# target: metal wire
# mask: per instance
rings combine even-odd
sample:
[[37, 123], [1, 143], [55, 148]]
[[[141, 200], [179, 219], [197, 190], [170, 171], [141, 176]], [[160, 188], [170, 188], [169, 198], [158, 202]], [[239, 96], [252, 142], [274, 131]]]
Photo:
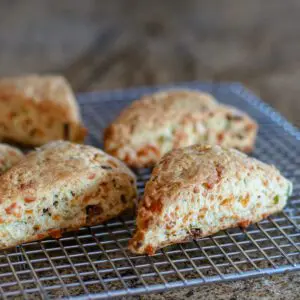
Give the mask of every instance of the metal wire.
[[[209, 92], [213, 92], [219, 101], [235, 106], [246, 111], [261, 124], [256, 148], [252, 156], [276, 165], [294, 184], [294, 192], [285, 211], [249, 227], [245, 232], [238, 228], [226, 230], [213, 236], [195, 240], [191, 242], [167, 247], [151, 257], [131, 254], [127, 249], [127, 244], [134, 230], [134, 217], [129, 214], [90, 228], [81, 228], [77, 233], [68, 233], [58, 240], [49, 239], [25, 244], [15, 249], [0, 251], [0, 298], [7, 299], [19, 296], [25, 299], [38, 298], [42, 299], [79, 297], [86, 299], [95, 299], [136, 294], [166, 290], [172, 288], [238, 279], [267, 274], [273, 274], [293, 270], [300, 270], [300, 132], [290, 124], [270, 107], [262, 102], [238, 84], [202, 84], [196, 83], [180, 84], [184, 87], [200, 89]], [[101, 147], [101, 134], [105, 126], [126, 106], [133, 100], [145, 93], [153, 92], [156, 88], [146, 87], [121, 91], [82, 94], [78, 97], [83, 113], [83, 118], [90, 132], [88, 143]], [[146, 169], [135, 170], [138, 177], [138, 190], [143, 193], [145, 182], [149, 179], [151, 170]]]

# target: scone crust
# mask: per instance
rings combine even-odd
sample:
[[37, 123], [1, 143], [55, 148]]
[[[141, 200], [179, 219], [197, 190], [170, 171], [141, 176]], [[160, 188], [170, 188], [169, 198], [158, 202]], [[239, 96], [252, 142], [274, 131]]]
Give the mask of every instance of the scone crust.
[[[174, 89], [143, 96], [140, 100], [135, 101], [121, 113], [117, 119], [105, 130], [104, 137], [104, 143], [105, 151], [117, 157], [133, 167], [145, 167], [152, 166], [166, 153], [174, 148], [185, 147], [197, 143], [220, 144], [226, 147], [235, 147], [245, 152], [249, 152], [253, 149], [255, 141], [257, 129], [257, 123], [244, 113], [230, 106], [221, 105], [209, 94], [193, 90], [188, 90]], [[232, 136], [225, 135], [218, 127], [214, 137], [212, 125], [216, 127], [225, 126], [224, 124], [218, 124], [219, 121], [232, 125]], [[239, 136], [241, 132], [247, 136], [242, 141]], [[211, 124], [212, 117], [215, 123]], [[234, 132], [237, 127], [238, 131]]]
[[[76, 142], [82, 142], [86, 134], [86, 130], [82, 124], [79, 107], [72, 90], [68, 82], [64, 77], [57, 75], [37, 75], [33, 74], [24, 76], [5, 78], [0, 79], [0, 102], [4, 103], [5, 105], [10, 106], [13, 101], [17, 101], [19, 107], [23, 107], [25, 109], [35, 109], [42, 115], [46, 114], [57, 121], [69, 124], [72, 133], [70, 136], [70, 140]], [[4, 134], [4, 136], [0, 138], [7, 140], [14, 140], [20, 143], [31, 145], [40, 145], [45, 143], [32, 140], [18, 138]], [[9, 129], [11, 120], [2, 119], [0, 125]], [[7, 118], [7, 116], [2, 117]], [[13, 116], [11, 118], [13, 121]]]
[[[42, 237], [60, 235], [62, 231], [73, 230], [83, 226], [98, 224], [117, 215], [127, 209], [133, 207], [137, 192], [135, 184], [135, 175], [121, 162], [100, 150], [90, 146], [75, 144], [63, 141], [56, 141], [48, 144], [30, 153], [20, 162], [2, 175], [0, 183], [0, 248], [10, 247], [21, 242], [32, 240], [31, 236], [38, 236]], [[14, 226], [16, 231], [12, 232], [10, 226]], [[26, 232], [25, 236], [20, 233]]]
[[285, 205], [288, 197], [292, 191], [292, 184], [280, 174], [276, 168], [249, 157], [245, 154], [233, 149], [227, 149], [215, 146], [194, 145], [189, 147], [174, 150], [164, 156], [153, 170], [152, 175], [146, 186], [144, 196], [139, 205], [137, 220], [137, 230], [129, 246], [132, 252], [141, 254], [145, 253], [152, 254], [159, 248], [196, 237], [203, 237], [224, 229], [238, 226], [245, 227], [262, 219], [269, 215], [281, 210]]
[[71, 88], [69, 84], [63, 76], [57, 75], [37, 75], [33, 74], [18, 77], [2, 78], [0, 80], [0, 99], [8, 99], [13, 97], [22, 100], [31, 101], [31, 102], [39, 105], [46, 110], [49, 109], [55, 109], [55, 113], [62, 117], [76, 122], [81, 120], [78, 106]]
[[2, 174], [9, 169], [14, 165], [20, 161], [24, 156], [24, 155], [18, 148], [8, 145], [9, 144], [0, 143], [0, 175]]

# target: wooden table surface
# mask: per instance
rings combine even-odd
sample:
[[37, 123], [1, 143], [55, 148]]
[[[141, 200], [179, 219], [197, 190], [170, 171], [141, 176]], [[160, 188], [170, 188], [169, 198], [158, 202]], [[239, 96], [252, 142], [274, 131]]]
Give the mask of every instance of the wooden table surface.
[[[76, 91], [98, 90], [194, 80], [215, 81], [240, 81], [272, 105], [296, 125], [300, 127], [300, 0], [258, 0], [246, 1], [242, 0], [204, 1], [117, 1], [63, 0], [46, 1], [36, 0], [18, 1], [0, 1], [0, 76], [37, 72], [45, 73], [49, 72], [62, 73], [68, 78]], [[285, 298], [294, 299], [299, 298], [299, 273], [243, 281], [170, 292], [165, 294], [148, 296], [152, 299], [179, 299], [184, 297], [197, 298], [247, 299], [262, 296], [279, 299]]]

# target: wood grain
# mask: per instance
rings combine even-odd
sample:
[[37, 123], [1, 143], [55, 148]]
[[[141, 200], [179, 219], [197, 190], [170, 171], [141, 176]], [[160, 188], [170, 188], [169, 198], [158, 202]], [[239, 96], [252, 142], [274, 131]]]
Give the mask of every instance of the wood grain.
[[46, 1], [31, 0], [27, 1], [4, 1], [0, 3], [0, 76], [32, 72], [61, 72], [67, 76], [77, 91], [117, 88], [140, 85], [193, 80], [218, 80], [241, 81], [274, 106], [296, 125], [300, 126], [300, 101], [298, 96], [300, 91], [300, 30], [300, 2], [296, 0], [286, 0], [283, 5], [281, 0], [260, 0], [246, 1], [242, 0], [212, 1], [79, 1]]

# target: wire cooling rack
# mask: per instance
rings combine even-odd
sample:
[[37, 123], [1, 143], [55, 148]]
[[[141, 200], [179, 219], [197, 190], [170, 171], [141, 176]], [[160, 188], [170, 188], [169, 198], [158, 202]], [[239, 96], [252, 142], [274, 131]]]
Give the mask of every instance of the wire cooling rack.
[[[0, 251], [0, 299], [19, 297], [24, 299], [74, 297], [95, 299], [167, 290], [171, 288], [191, 286], [214, 282], [219, 282], [300, 269], [300, 132], [272, 109], [246, 90], [239, 84], [211, 84], [189, 83], [180, 86], [204, 90], [213, 93], [220, 102], [238, 107], [246, 111], [261, 124], [254, 156], [266, 162], [275, 164], [294, 184], [294, 193], [284, 211], [250, 227], [245, 231], [238, 228], [223, 231], [211, 237], [194, 240], [188, 243], [168, 247], [158, 252], [152, 257], [131, 254], [127, 249], [127, 244], [134, 229], [134, 218], [130, 215], [124, 215], [107, 223], [89, 228], [81, 228], [78, 232], [68, 233], [58, 240], [50, 239], [28, 243], [10, 250]], [[90, 132], [88, 143], [101, 147], [101, 131], [119, 112], [133, 100], [145, 93], [152, 92], [158, 88], [139, 88], [118, 91], [82, 94], [78, 96], [83, 113], [84, 120]], [[143, 192], [144, 183], [150, 177], [150, 169], [137, 170], [139, 192]]]

